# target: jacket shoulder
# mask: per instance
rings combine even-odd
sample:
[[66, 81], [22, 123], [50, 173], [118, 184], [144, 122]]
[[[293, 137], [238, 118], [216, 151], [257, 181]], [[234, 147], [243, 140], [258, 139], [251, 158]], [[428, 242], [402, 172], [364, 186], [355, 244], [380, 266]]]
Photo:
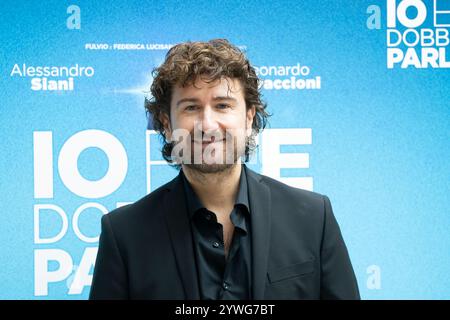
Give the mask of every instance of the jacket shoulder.
[[126, 223], [134, 219], [140, 220], [144, 218], [146, 219], [150, 218], [155, 215], [162, 210], [162, 206], [164, 203], [165, 197], [166, 195], [177, 178], [177, 177], [172, 180], [161, 186], [155, 190], [139, 199], [133, 203], [122, 206], [111, 211], [107, 215], [112, 222], [119, 225], [123, 223]]
[[320, 193], [294, 187], [286, 184], [273, 178], [263, 175], [257, 174], [261, 183], [265, 185], [269, 188], [273, 211], [278, 216], [283, 216], [287, 221], [291, 221], [288, 217], [295, 219], [299, 218], [319, 226], [323, 224], [325, 218], [326, 202], [329, 201], [327, 196]]
[[299, 188], [291, 186], [287, 184], [275, 179], [258, 173], [253, 173], [260, 177], [262, 183], [267, 185], [270, 189], [271, 193], [285, 197], [299, 199], [303, 201], [314, 202], [318, 202], [323, 203], [323, 200], [326, 196], [320, 193]]

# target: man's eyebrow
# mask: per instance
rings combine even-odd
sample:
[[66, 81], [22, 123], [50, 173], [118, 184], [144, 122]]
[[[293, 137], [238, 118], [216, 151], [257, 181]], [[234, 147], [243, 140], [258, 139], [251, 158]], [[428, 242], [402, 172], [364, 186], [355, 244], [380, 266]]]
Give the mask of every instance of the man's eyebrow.
[[181, 104], [185, 102], [198, 102], [199, 100], [200, 99], [192, 98], [182, 98], [184, 99], [180, 99], [177, 103], [176, 105], [177, 107]]
[[229, 100], [236, 101], [238, 100], [233, 97], [229, 96], [216, 96], [214, 97], [213, 98], [214, 101], [221, 100]]
[[[229, 96], [216, 96], [211, 99], [214, 101], [219, 101], [230, 100], [236, 102], [237, 102], [237, 99], [233, 97]], [[181, 104], [187, 102], [199, 102], [199, 99], [195, 98], [183, 98], [178, 101], [176, 105], [177, 107]]]

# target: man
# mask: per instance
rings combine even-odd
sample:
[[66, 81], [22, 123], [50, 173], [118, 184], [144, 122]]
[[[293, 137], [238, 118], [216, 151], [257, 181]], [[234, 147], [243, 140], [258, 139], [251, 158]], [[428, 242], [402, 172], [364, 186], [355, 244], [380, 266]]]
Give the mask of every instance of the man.
[[152, 118], [154, 128], [164, 138], [163, 157], [181, 171], [176, 178], [133, 204], [115, 210], [103, 217], [99, 248], [90, 295], [91, 299], [349, 299], [359, 299], [359, 292], [347, 250], [332, 211], [330, 200], [324, 195], [291, 187], [249, 170], [241, 160], [247, 160], [255, 146], [255, 135], [265, 127], [268, 115], [265, 104], [261, 101], [257, 77], [254, 69], [241, 51], [226, 40], [217, 39], [206, 42], [188, 42], [175, 46], [169, 51], [163, 64], [155, 70], [151, 89], [152, 99], [146, 101], [146, 107]]

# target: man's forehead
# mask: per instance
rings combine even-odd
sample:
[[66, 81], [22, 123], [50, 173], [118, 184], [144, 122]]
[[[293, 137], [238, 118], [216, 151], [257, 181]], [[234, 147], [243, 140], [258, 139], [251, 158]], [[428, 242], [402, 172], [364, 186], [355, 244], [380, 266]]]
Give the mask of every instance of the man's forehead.
[[175, 86], [175, 90], [182, 94], [185, 93], [193, 93], [207, 90], [214, 92], [213, 96], [216, 95], [224, 96], [224, 95], [232, 97], [243, 89], [239, 80], [240, 79], [234, 78], [223, 77], [215, 80], [205, 80], [199, 77], [193, 81], [192, 81], [183, 86], [179, 84]]

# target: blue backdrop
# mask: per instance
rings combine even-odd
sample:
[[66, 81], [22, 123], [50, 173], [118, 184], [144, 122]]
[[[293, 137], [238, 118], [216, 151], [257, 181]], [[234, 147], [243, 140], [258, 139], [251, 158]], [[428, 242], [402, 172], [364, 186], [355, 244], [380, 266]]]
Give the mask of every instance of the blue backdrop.
[[450, 224], [449, 211], [450, 55], [449, 50], [450, 0], [274, 1], [121, 1], [18, 1], [1, 4], [1, 41], [0, 134], [1, 138], [0, 265], [0, 299], [84, 299], [88, 296], [98, 240], [101, 215], [125, 203], [135, 201], [175, 176], [178, 172], [161, 162], [158, 137], [147, 126], [143, 102], [151, 81], [151, 70], [162, 62], [169, 47], [182, 41], [226, 38], [244, 50], [264, 81], [263, 95], [273, 116], [268, 129], [259, 138], [260, 148], [250, 167], [290, 184], [329, 195], [349, 250], [363, 299], [450, 299]]

